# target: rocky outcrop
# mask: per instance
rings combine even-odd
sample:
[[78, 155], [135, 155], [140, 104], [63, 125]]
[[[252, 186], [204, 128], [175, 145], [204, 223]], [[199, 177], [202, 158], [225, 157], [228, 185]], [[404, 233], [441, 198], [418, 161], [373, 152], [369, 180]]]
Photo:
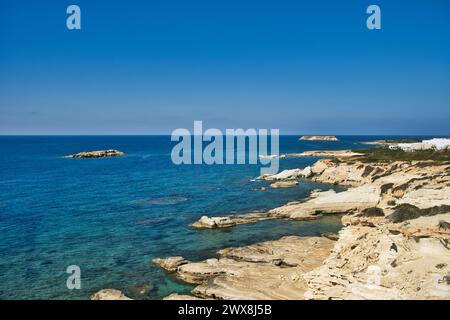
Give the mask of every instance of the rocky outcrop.
[[[450, 231], [441, 225], [443, 221], [450, 221], [450, 213], [421, 217], [400, 223], [392, 223], [378, 211], [368, 210], [365, 215], [358, 214], [344, 216], [342, 221], [345, 226], [339, 233], [338, 238], [334, 235], [319, 237], [284, 237], [278, 240], [264, 242], [242, 247], [222, 249], [218, 252], [219, 258], [214, 258], [203, 261], [184, 264], [177, 269], [176, 274], [181, 280], [198, 285], [191, 291], [196, 298], [233, 299], [450, 299]], [[170, 295], [167, 299], [180, 299], [185, 296]], [[186, 296], [188, 300], [194, 297]]]
[[125, 154], [122, 152], [117, 150], [111, 149], [107, 150], [94, 151], [86, 152], [82, 152], [66, 156], [66, 158], [98, 158], [111, 157], [122, 156]]
[[[403, 161], [371, 163], [353, 159], [335, 161], [323, 158], [312, 167], [313, 175], [311, 180], [349, 186], [348, 190], [335, 194], [344, 197], [336, 202], [345, 203], [342, 199], [349, 199], [348, 194], [356, 195], [355, 191], [366, 189], [361, 195], [371, 195], [373, 207], [361, 208], [351, 210], [354, 214], [343, 216], [342, 221], [345, 226], [339, 234], [339, 238], [330, 256], [325, 260], [324, 265], [304, 275], [309, 288], [304, 297], [310, 299], [450, 299], [450, 288], [445, 280], [449, 275], [450, 256], [449, 247], [449, 230], [441, 226], [450, 219], [449, 165], [445, 163], [424, 161], [420, 162]], [[331, 203], [327, 195], [321, 203]], [[315, 194], [316, 198], [323, 197], [320, 192]], [[343, 207], [337, 203], [335, 208]], [[306, 204], [296, 204], [302, 206]]]
[[180, 256], [175, 256], [177, 257], [170, 257], [165, 259], [157, 258], [152, 260], [153, 263], [160, 266], [160, 267], [169, 272], [176, 272], [179, 266], [189, 263], [191, 261], [187, 260]]
[[303, 169], [294, 169], [284, 170], [281, 172], [276, 174], [270, 175], [272, 174], [265, 174], [260, 176], [255, 179], [257, 180], [275, 181], [273, 180], [287, 181], [296, 180], [300, 178], [306, 178], [310, 177], [312, 173], [311, 171], [311, 167], [307, 166], [309, 167], [307, 167]]
[[103, 289], [91, 295], [91, 300], [131, 300], [131, 299], [124, 295], [121, 291], [114, 289]]
[[[320, 265], [330, 252], [335, 242], [324, 237], [303, 237], [289, 236], [273, 241], [269, 241], [243, 247], [222, 249], [218, 252], [219, 258], [208, 259], [204, 261], [185, 264], [179, 267], [176, 274], [181, 280], [198, 285], [192, 292], [194, 296], [201, 298], [232, 299], [301, 299], [307, 288], [303, 280], [302, 275]], [[178, 296], [168, 296], [174, 298]]]
[[380, 200], [379, 207], [392, 211], [392, 204], [410, 203], [422, 209], [435, 206], [450, 205], [450, 165], [442, 162], [418, 161], [403, 161], [368, 163], [356, 160], [342, 161], [336, 162], [331, 159], [322, 159], [312, 166], [313, 175], [312, 180], [318, 182], [322, 182], [342, 185], [353, 187], [364, 185], [370, 185], [380, 190]]
[[337, 137], [335, 136], [303, 136], [298, 140], [303, 140], [320, 141], [338, 141]]
[[221, 228], [233, 226], [238, 224], [238, 222], [230, 217], [212, 217], [202, 216], [199, 220], [191, 225], [192, 227], [201, 228]]
[[[450, 299], [450, 163], [442, 161], [390, 161], [370, 162], [358, 157], [322, 159], [309, 168], [309, 178], [317, 182], [343, 185], [349, 189], [340, 192], [314, 190], [306, 201], [289, 203], [253, 217], [245, 215], [221, 217], [229, 227], [234, 218], [241, 222], [280, 218], [300, 220], [314, 219], [325, 214], [341, 213], [344, 227], [338, 234], [316, 238], [286, 237], [276, 241], [261, 243], [239, 248], [230, 248], [219, 251], [219, 258], [181, 265], [176, 271], [177, 276], [184, 281], [198, 285], [192, 292], [196, 297], [224, 299]], [[296, 182], [301, 170], [292, 169], [273, 176], [264, 176], [260, 179], [279, 182]], [[330, 247], [332, 252], [324, 259]], [[312, 253], [311, 246], [316, 248]]]
[[446, 279], [450, 276], [450, 232], [444, 232], [439, 229], [439, 220], [450, 218], [450, 213], [429, 217], [423, 217], [399, 224], [391, 223], [383, 217], [362, 218], [347, 216], [343, 221], [347, 226], [339, 232], [339, 238], [331, 253], [322, 266], [305, 274], [304, 278], [309, 288], [305, 294], [305, 298], [310, 299], [450, 299], [450, 286]]
[[357, 158], [339, 158], [337, 159], [321, 159], [312, 166], [304, 169], [295, 169], [285, 170], [275, 175], [265, 175], [257, 178], [270, 181], [277, 181], [269, 186], [277, 188], [296, 186], [298, 178], [307, 176], [313, 181], [349, 187], [346, 191], [337, 192], [333, 190], [312, 192], [309, 199], [302, 202], [291, 202], [263, 213], [236, 216], [211, 218], [204, 217], [193, 226], [200, 227], [227, 227], [239, 224], [256, 222], [262, 219], [282, 219], [305, 220], [315, 219], [326, 214], [350, 214], [374, 208], [379, 208], [386, 215], [392, 214], [399, 205], [408, 203], [415, 206], [420, 210], [435, 207], [445, 208], [445, 206], [450, 206], [450, 165], [445, 163], [436, 163], [424, 161], [409, 161], [379, 162], [375, 163], [362, 161]]
[[379, 191], [375, 186], [365, 185], [360, 187], [352, 188], [346, 191], [336, 193], [336, 192], [332, 190], [321, 192], [316, 192], [311, 199], [304, 202], [293, 202], [269, 211], [270, 215], [281, 218], [288, 218], [294, 220], [307, 220], [317, 218], [325, 214], [352, 213], [376, 206], [380, 200]]
[[286, 155], [282, 154], [275, 154], [271, 155], [259, 155], [259, 158], [264, 159], [272, 159], [277, 158], [282, 159], [286, 157]]
[[298, 185], [298, 182], [296, 181], [280, 181], [270, 184], [270, 188], [275, 188], [273, 189], [280, 188], [285, 188], [294, 187]]
[[311, 167], [311, 180], [318, 182], [349, 186], [347, 190], [340, 192], [328, 191], [312, 193], [310, 199], [303, 202], [289, 203], [283, 206], [269, 211], [269, 216], [294, 219], [311, 219], [324, 214], [361, 212], [366, 209], [377, 207], [384, 210], [385, 214], [391, 214], [399, 204], [409, 203], [421, 209], [446, 206], [450, 206], [450, 184], [449, 165], [445, 164], [414, 163], [397, 161], [392, 163], [366, 163], [352, 160], [347, 162], [343, 161], [336, 162], [330, 159], [321, 159]]
[[290, 170], [285, 170], [277, 174], [273, 175], [269, 175], [264, 177], [265, 180], [294, 180], [301, 176], [302, 170], [300, 169], [292, 169]]
[[243, 215], [235, 215], [219, 217], [213, 217], [203, 216], [197, 221], [190, 225], [195, 228], [207, 228], [211, 229], [220, 228], [225, 228], [230, 227], [241, 224], [252, 223], [263, 220], [271, 219], [275, 218], [269, 215], [269, 213], [261, 213], [255, 212], [257, 213], [251, 213]]

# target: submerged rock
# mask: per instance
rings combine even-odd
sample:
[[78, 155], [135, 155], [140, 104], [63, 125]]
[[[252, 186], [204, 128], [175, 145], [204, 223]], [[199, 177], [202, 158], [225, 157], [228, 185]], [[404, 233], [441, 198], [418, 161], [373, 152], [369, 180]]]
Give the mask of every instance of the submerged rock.
[[136, 296], [145, 297], [152, 291], [153, 287], [150, 283], [143, 283], [145, 284], [140, 284], [131, 286], [128, 288], [131, 293]]
[[131, 203], [141, 206], [150, 205], [173, 205], [184, 202], [188, 200], [188, 198], [183, 196], [164, 196], [160, 197], [152, 197], [135, 201]]
[[131, 300], [131, 299], [123, 294], [120, 290], [112, 289], [103, 289], [93, 294], [90, 299], [93, 300]]
[[122, 156], [125, 154], [122, 152], [117, 150], [111, 149], [107, 150], [94, 151], [86, 152], [82, 152], [66, 156], [66, 158], [98, 158], [109, 157]]

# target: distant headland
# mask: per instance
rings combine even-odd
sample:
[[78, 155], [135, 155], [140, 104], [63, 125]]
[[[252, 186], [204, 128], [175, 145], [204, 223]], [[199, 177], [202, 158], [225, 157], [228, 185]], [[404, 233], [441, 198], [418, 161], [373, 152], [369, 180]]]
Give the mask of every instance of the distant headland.
[[303, 140], [320, 141], [338, 141], [337, 137], [335, 136], [331, 136], [327, 135], [329, 136], [303, 136], [298, 140]]

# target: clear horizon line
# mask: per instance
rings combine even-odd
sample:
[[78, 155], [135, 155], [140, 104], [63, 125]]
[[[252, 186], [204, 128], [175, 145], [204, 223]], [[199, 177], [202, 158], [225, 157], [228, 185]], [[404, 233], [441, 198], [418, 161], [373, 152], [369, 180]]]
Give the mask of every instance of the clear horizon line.
[[[55, 134], [0, 134], [0, 137], [21, 137], [30, 136], [171, 136], [171, 133], [165, 133], [133, 134], [129, 133], [105, 134]], [[338, 136], [336, 137], [343, 136], [439, 136], [450, 137], [450, 133], [446, 134], [419, 134], [421, 133], [413, 134], [404, 134], [400, 133], [394, 134], [369, 134], [365, 133], [357, 134], [345, 134], [311, 133], [299, 133], [297, 134], [280, 134], [280, 136]]]

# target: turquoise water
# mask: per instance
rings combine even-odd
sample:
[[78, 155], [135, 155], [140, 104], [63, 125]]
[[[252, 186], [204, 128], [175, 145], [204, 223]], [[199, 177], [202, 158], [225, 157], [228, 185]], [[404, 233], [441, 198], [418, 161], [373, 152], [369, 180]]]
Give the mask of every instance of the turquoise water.
[[[274, 208], [290, 201], [303, 199], [315, 188], [327, 189], [331, 187], [302, 180], [296, 188], [276, 189], [264, 192], [254, 190], [268, 183], [250, 180], [259, 175], [258, 165], [186, 165], [174, 166], [169, 156], [173, 144], [168, 136], [110, 136], [12, 137], [2, 136], [0, 142], [0, 299], [86, 299], [94, 292], [103, 288], [117, 288], [136, 299], [157, 299], [173, 292], [188, 292], [192, 287], [178, 281], [151, 264], [152, 258], [179, 255], [195, 260], [213, 256], [218, 249], [278, 238], [284, 235], [315, 235], [340, 229], [339, 217], [327, 217], [309, 222], [269, 221], [220, 230], [196, 230], [187, 226], [203, 215], [216, 215]], [[341, 137], [339, 142], [297, 141], [298, 137], [282, 136], [280, 142], [280, 152], [300, 152], [306, 150], [368, 147], [359, 143], [383, 137]], [[114, 148], [126, 153], [125, 157], [98, 159], [68, 159], [61, 157], [75, 152]], [[70, 265], [77, 265], [81, 267], [82, 290], [67, 290], [65, 269]], [[314, 163], [318, 158], [288, 158], [280, 161], [281, 169], [303, 167]], [[142, 295], [139, 291], [144, 287], [148, 289]]]

